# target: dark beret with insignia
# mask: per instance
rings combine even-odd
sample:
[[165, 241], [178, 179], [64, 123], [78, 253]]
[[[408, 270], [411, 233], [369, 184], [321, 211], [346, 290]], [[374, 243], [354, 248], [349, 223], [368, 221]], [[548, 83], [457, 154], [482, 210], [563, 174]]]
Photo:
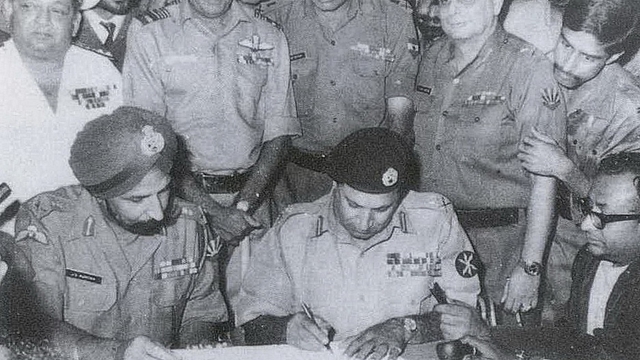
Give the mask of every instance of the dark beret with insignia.
[[154, 167], [168, 174], [171, 170], [177, 146], [177, 136], [165, 118], [146, 110], [133, 107], [120, 107], [111, 114], [101, 116], [87, 123], [77, 136], [71, 149], [70, 166], [81, 184], [95, 196], [101, 198], [112, 198], [123, 194], [135, 187]]
[[406, 189], [411, 183], [415, 175], [415, 161], [411, 148], [400, 135], [390, 130], [382, 128], [366, 128], [354, 132], [341, 141], [330, 153], [328, 157], [328, 173], [336, 182], [346, 184], [359, 191], [370, 193], [387, 193], [399, 189]]

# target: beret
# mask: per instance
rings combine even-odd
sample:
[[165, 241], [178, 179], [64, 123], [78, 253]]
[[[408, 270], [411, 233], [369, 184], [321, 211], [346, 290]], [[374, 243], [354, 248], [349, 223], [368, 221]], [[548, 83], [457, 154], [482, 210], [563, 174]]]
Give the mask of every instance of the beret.
[[346, 184], [359, 191], [370, 193], [388, 193], [400, 188], [407, 188], [413, 179], [415, 162], [412, 150], [400, 135], [390, 130], [383, 128], [366, 128], [351, 133], [329, 152], [327, 160], [327, 172], [336, 182]]
[[119, 196], [134, 188], [154, 166], [168, 175], [171, 170], [177, 147], [177, 136], [165, 118], [146, 110], [133, 107], [120, 107], [111, 114], [101, 116], [87, 123], [77, 135], [72, 147], [69, 163], [76, 177], [85, 188], [95, 196], [101, 198], [111, 198]]

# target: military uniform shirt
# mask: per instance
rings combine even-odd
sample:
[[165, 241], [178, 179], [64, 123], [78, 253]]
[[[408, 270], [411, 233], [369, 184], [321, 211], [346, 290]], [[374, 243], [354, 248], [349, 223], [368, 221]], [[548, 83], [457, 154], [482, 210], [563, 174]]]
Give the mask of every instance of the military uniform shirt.
[[288, 1], [285, 5], [265, 6], [267, 16], [272, 17], [282, 26], [289, 42], [292, 78], [298, 116], [303, 130], [303, 136], [292, 141], [296, 147], [308, 150], [326, 152], [349, 134], [362, 128], [379, 126], [383, 119], [386, 97], [411, 97], [412, 81], [406, 79], [407, 73], [414, 77], [417, 72], [418, 43], [412, 19], [403, 7], [388, 0], [350, 0], [348, 12], [349, 20], [334, 32], [322, 26], [317, 17], [312, 0]]
[[[125, 340], [142, 334], [166, 345], [171, 344], [173, 320], [179, 319], [180, 311], [185, 305], [181, 298], [187, 299], [181, 325], [183, 330], [200, 321], [213, 322], [226, 320], [226, 307], [217, 286], [216, 265], [211, 259], [203, 258], [206, 226], [199, 208], [176, 198], [175, 202], [176, 222], [166, 227], [166, 234], [153, 236], [136, 236], [119, 227], [104, 215], [104, 205], [80, 186], [70, 186], [37, 196], [23, 206], [18, 216], [16, 227], [16, 246], [27, 255], [28, 262], [20, 267], [29, 285], [33, 285], [46, 312], [55, 317], [97, 336]], [[181, 336], [190, 336], [186, 329]]]
[[517, 158], [518, 146], [533, 127], [555, 139], [561, 146], [565, 147], [565, 103], [553, 77], [551, 63], [531, 45], [498, 28], [488, 39], [474, 60], [457, 74], [451, 62], [453, 55], [453, 44], [449, 38], [439, 39], [428, 49], [421, 63], [416, 83], [415, 102], [417, 110], [414, 126], [416, 140], [414, 145], [421, 163], [420, 189], [424, 191], [438, 191], [450, 198], [456, 207], [468, 209], [514, 207], [527, 208], [531, 185], [528, 175]]
[[[71, 45], [65, 56], [55, 113], [51, 108], [45, 96], [29, 70], [23, 62], [12, 39], [0, 45], [0, 121], [1, 127], [0, 138], [3, 154], [0, 158], [0, 182], [6, 182], [12, 189], [12, 195], [0, 208], [1, 213], [8, 204], [16, 200], [23, 202], [41, 192], [56, 189], [61, 186], [75, 184], [77, 180], [68, 164], [70, 149], [77, 132], [81, 130], [85, 123], [101, 115], [110, 113], [122, 104], [122, 76], [107, 58]], [[13, 226], [3, 229], [13, 234]]]
[[429, 292], [436, 280], [451, 299], [456, 299], [474, 306], [480, 289], [477, 275], [478, 261], [467, 237], [458, 222], [450, 202], [439, 194], [410, 192], [399, 207], [390, 224], [367, 242], [370, 246], [362, 251], [334, 216], [332, 193], [312, 203], [294, 205], [287, 210], [272, 229], [256, 244], [249, 269], [245, 277], [237, 307], [238, 325], [262, 315], [284, 316], [302, 311], [301, 303], [309, 304], [315, 315], [327, 320], [336, 329], [336, 341], [360, 333], [369, 327], [391, 318], [426, 313], [437, 303]]
[[300, 134], [290, 87], [288, 49], [284, 34], [273, 25], [249, 15], [252, 11], [235, 1], [231, 4], [224, 30], [215, 35], [194, 18], [188, 0], [161, 10], [169, 16], [147, 24], [130, 35], [124, 69], [125, 93], [129, 104], [148, 109], [168, 118], [176, 132], [183, 136], [189, 149], [194, 170], [218, 173], [248, 169], [255, 163], [260, 153], [262, 143], [283, 135]]

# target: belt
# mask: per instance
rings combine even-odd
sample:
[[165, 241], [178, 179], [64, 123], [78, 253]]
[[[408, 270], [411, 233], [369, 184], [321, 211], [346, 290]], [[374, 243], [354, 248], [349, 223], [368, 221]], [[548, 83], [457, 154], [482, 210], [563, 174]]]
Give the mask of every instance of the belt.
[[524, 217], [526, 209], [520, 208], [498, 208], [496, 209], [470, 209], [472, 210], [460, 209], [456, 210], [458, 219], [463, 228], [485, 228], [506, 226], [508, 225], [517, 224], [521, 216]]
[[292, 147], [289, 152], [289, 160], [299, 166], [310, 170], [322, 173], [326, 173], [327, 169], [327, 154], [309, 152]]
[[248, 171], [243, 173], [237, 173], [230, 175], [213, 175], [201, 172], [194, 172], [193, 175], [195, 179], [203, 188], [207, 193], [211, 194], [234, 193], [239, 192], [244, 186], [244, 185], [250, 176], [251, 172]]

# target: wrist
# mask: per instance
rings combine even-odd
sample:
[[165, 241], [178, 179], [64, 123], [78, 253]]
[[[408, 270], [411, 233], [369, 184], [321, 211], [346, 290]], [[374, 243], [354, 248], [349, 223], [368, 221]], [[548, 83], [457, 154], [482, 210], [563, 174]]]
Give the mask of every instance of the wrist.
[[517, 265], [517, 268], [522, 269], [526, 275], [538, 278], [540, 277], [543, 270], [543, 266], [540, 262], [531, 260], [527, 260], [520, 258]]
[[565, 157], [563, 157], [563, 161], [562, 161], [557, 174], [556, 175], [557, 178], [562, 181], [566, 183], [572, 178], [575, 171], [579, 171], [575, 165], [569, 158]]

